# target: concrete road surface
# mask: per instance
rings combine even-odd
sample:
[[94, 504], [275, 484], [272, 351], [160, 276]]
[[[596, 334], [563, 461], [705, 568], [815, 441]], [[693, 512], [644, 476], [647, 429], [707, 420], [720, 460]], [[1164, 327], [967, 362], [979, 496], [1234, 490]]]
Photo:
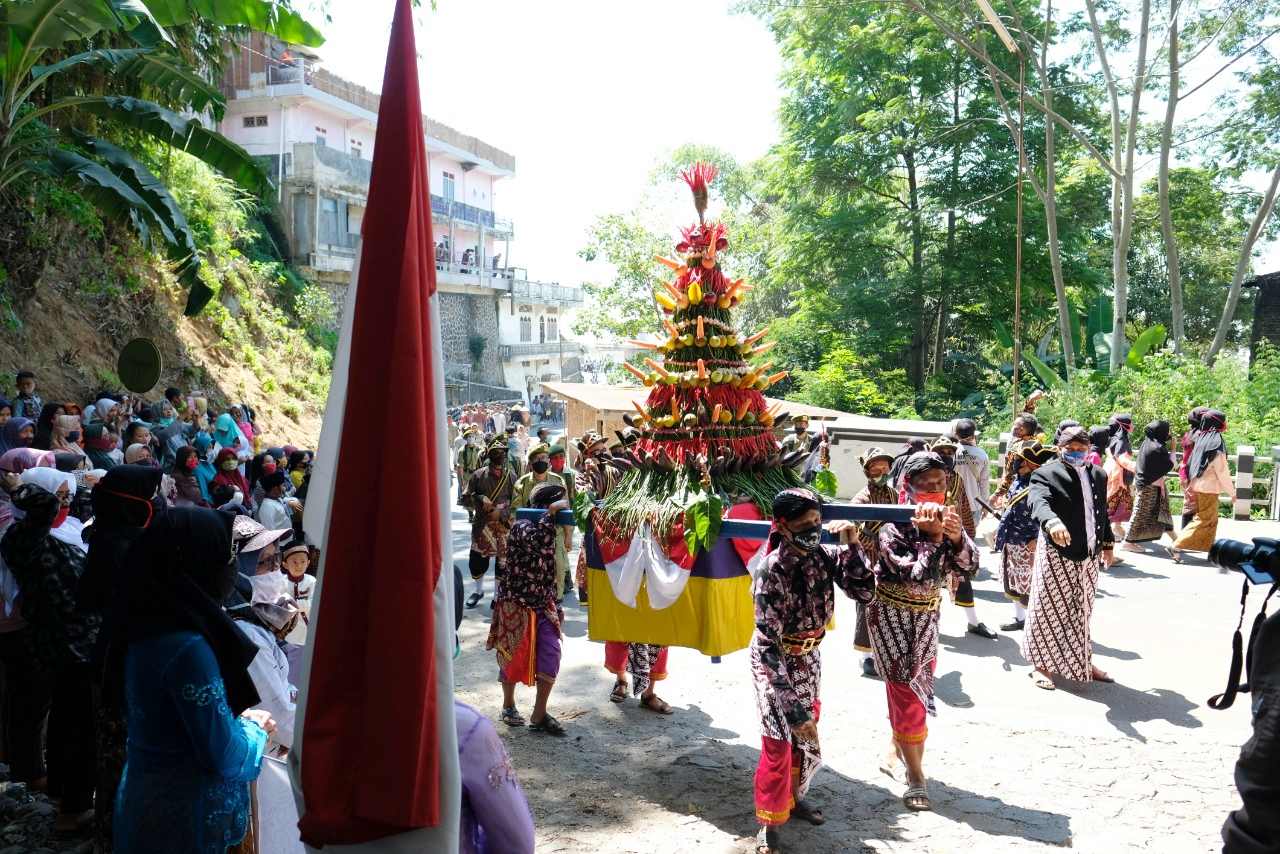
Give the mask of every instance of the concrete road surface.
[[[966, 633], [962, 610], [944, 603], [936, 687], [940, 713], [931, 721], [925, 763], [935, 810], [911, 814], [901, 803], [903, 787], [877, 770], [889, 740], [884, 683], [862, 676], [852, 645], [854, 604], [838, 595], [837, 628], [822, 645], [823, 667], [821, 738], [825, 767], [817, 776], [810, 796], [825, 811], [825, 826], [785, 825], [782, 838], [786, 852], [1034, 852], [1062, 846], [1100, 854], [1209, 852], [1219, 850], [1221, 821], [1239, 803], [1231, 775], [1239, 746], [1250, 736], [1248, 697], [1228, 711], [1211, 711], [1205, 700], [1224, 689], [1243, 576], [1214, 569], [1201, 554], [1177, 566], [1161, 555], [1132, 555], [1101, 579], [1093, 620], [1095, 661], [1118, 680], [1113, 684], [1070, 685], [1049, 693], [1032, 685], [1016, 632], [991, 641]], [[502, 702], [493, 653], [485, 651], [490, 599], [465, 615], [456, 670], [456, 694], [493, 718], [515, 765], [538, 828], [538, 852], [752, 852], [756, 824], [751, 791], [759, 741], [746, 651], [735, 653], [717, 664], [691, 650], [674, 649], [659, 694], [676, 708], [669, 718], [643, 710], [634, 699], [618, 706], [607, 700], [613, 679], [603, 668], [603, 645], [587, 639], [586, 613], [572, 594], [564, 601], [567, 620], [563, 664], [549, 707], [569, 731], [563, 739], [496, 723]], [[1013, 617], [992, 569], [998, 559], [983, 548], [984, 571], [976, 589], [979, 615], [993, 628]], [[1222, 522], [1219, 537], [1280, 536], [1280, 524]], [[460, 510], [453, 524], [457, 562], [465, 569], [469, 527]], [[533, 690], [519, 686], [517, 700], [526, 718], [532, 708]], [[1245, 631], [1263, 597], [1255, 590]]]

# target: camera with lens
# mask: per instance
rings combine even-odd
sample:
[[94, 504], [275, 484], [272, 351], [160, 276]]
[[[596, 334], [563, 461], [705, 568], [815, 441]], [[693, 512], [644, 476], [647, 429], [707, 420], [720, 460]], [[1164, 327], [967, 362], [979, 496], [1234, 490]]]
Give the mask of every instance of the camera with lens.
[[1270, 584], [1280, 579], [1280, 542], [1275, 539], [1259, 537], [1253, 539], [1252, 544], [1230, 539], [1219, 539], [1214, 542], [1208, 554], [1209, 560], [1213, 565], [1223, 569], [1242, 571], [1254, 584]]

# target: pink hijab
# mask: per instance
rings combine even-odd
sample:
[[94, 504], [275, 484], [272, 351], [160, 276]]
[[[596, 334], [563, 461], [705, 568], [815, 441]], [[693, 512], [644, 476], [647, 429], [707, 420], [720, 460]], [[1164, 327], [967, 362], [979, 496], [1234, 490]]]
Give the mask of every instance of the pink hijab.
[[[30, 469], [41, 467], [53, 467], [55, 455], [54, 451], [42, 451], [26, 447], [13, 449], [0, 455], [0, 473], [9, 473], [20, 474]], [[0, 531], [9, 525], [12, 518], [12, 505], [8, 494], [0, 490]]]

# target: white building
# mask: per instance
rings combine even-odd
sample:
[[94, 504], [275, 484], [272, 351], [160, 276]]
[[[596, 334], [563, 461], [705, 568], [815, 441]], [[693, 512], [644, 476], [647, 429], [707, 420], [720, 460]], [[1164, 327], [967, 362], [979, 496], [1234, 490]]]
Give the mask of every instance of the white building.
[[[527, 270], [512, 265], [511, 246], [515, 233], [512, 221], [495, 215], [494, 198], [499, 181], [515, 177], [515, 156], [424, 116], [445, 350], [453, 399], [504, 399], [538, 394], [540, 382], [578, 371], [579, 346], [560, 337], [566, 311], [583, 304], [581, 289], [529, 280]], [[292, 261], [309, 278], [326, 284], [339, 300], [349, 278], [367, 200], [375, 142], [379, 95], [320, 68], [321, 57], [313, 51], [255, 32], [241, 37], [239, 53], [228, 58], [222, 83], [228, 106], [217, 130], [266, 164], [279, 190], [276, 209]]]

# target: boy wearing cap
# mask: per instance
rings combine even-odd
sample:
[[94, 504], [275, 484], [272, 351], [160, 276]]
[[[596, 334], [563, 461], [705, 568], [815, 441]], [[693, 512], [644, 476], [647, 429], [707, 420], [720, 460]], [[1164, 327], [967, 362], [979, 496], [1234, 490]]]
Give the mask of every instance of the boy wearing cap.
[[797, 451], [807, 453], [811, 450], [812, 440], [808, 433], [809, 419], [807, 415], [797, 415], [792, 418], [793, 433], [784, 437], [781, 443], [781, 451], [784, 456]]
[[[530, 506], [530, 497], [535, 488], [545, 483], [553, 483], [566, 489], [566, 501], [572, 493], [572, 488], [567, 484], [563, 475], [551, 471], [550, 454], [551, 448], [544, 444], [539, 444], [530, 450], [528, 458], [529, 470], [516, 481], [511, 507], [516, 510]], [[556, 539], [555, 555], [557, 602], [562, 600], [569, 586], [568, 553], [572, 546], [572, 526], [561, 526]]]

